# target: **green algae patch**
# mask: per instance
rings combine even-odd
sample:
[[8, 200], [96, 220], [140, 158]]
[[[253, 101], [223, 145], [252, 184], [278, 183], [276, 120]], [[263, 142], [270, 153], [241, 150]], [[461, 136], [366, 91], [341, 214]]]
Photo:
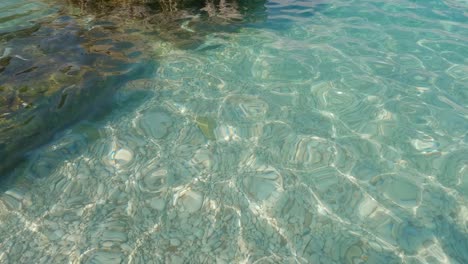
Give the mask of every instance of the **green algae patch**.
[[216, 122], [213, 118], [207, 117], [202, 117], [200, 116], [196, 118], [196, 122], [199, 128], [205, 137], [210, 140], [214, 140], [216, 139], [215, 137], [214, 130], [216, 126]]

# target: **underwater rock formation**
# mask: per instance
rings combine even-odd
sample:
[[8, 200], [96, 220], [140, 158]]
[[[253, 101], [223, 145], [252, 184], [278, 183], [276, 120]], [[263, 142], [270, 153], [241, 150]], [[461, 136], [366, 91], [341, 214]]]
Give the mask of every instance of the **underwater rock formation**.
[[127, 80], [140, 77], [137, 61], [144, 60], [139, 57], [143, 48], [132, 43], [132, 34], [116, 31], [112, 27], [98, 26], [85, 31], [82, 25], [70, 17], [63, 16], [41, 25], [33, 32], [4, 41], [4, 53], [1, 59], [0, 92], [0, 155], [2, 159], [0, 166], [0, 173], [13, 165], [28, 151], [47, 141], [58, 131], [68, 125], [101, 109], [115, 90]]
[[[33, 14], [33, 21], [29, 21], [27, 16], [13, 27], [3, 27], [0, 33], [0, 157], [3, 157], [0, 167], [0, 175], [5, 173], [15, 166], [28, 151], [50, 140], [56, 132], [79, 120], [90, 116], [104, 108], [116, 89], [122, 86], [127, 82], [153, 74], [156, 71], [147, 65], [155, 65], [157, 53], [152, 46], [152, 41], [165, 41], [178, 48], [187, 49], [201, 47], [206, 35], [224, 31], [233, 32], [243, 25], [264, 19], [265, 13], [264, 0], [211, 1], [187, 0], [68, 0], [54, 2], [48, 1], [30, 11], [26, 10], [26, 14]], [[2, 8], [6, 10], [15, 8], [16, 4], [8, 1]]]

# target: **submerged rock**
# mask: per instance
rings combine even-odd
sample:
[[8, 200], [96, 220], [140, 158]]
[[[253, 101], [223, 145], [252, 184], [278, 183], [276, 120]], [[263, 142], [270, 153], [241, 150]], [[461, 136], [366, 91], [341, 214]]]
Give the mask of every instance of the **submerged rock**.
[[199, 128], [202, 132], [205, 137], [210, 140], [214, 140], [216, 139], [215, 137], [214, 130], [216, 127], [216, 122], [214, 119], [207, 117], [197, 117], [196, 120], [196, 122]]
[[[0, 156], [5, 157], [0, 165], [0, 173], [17, 162], [24, 153], [43, 143], [63, 127], [96, 111], [100, 110], [114, 90], [122, 84], [124, 80], [139, 76], [133, 70], [137, 69], [134, 64], [137, 58], [131, 58], [125, 54], [135, 51], [139, 47], [123, 48], [116, 48], [121, 42], [118, 34], [101, 29], [86, 32], [82, 32], [83, 25], [78, 21], [58, 16], [56, 20], [43, 23], [40, 29], [29, 35], [12, 39], [6, 42], [5, 56], [2, 60], [2, 73], [0, 77], [0, 142]], [[96, 43], [100, 43], [104, 38], [107, 42], [107, 49], [96, 49]], [[103, 37], [97, 39], [94, 35], [98, 30]], [[106, 39], [109, 35], [113, 39]]]
[[[111, 101], [114, 91], [128, 82], [145, 78], [154, 74], [156, 69], [148, 65], [156, 65], [157, 48], [155, 42], [168, 42], [176, 48], [198, 48], [206, 35], [217, 32], [238, 30], [244, 22], [251, 22], [251, 12], [261, 14], [254, 16], [261, 19], [265, 1], [243, 1], [153, 0], [120, 1], [116, 0], [70, 0], [54, 2], [53, 8], [46, 3], [35, 11], [33, 26], [24, 27], [20, 22], [17, 28], [9, 28], [0, 32], [0, 55], [0, 147], [0, 156], [5, 157], [0, 165], [0, 174], [15, 166], [26, 152], [48, 141], [56, 132], [78, 120], [95, 115], [105, 110], [105, 105]], [[195, 120], [207, 139], [215, 139], [213, 130], [217, 124], [212, 120], [202, 117]], [[154, 128], [142, 119], [142, 128], [156, 138], [164, 136], [166, 129]]]

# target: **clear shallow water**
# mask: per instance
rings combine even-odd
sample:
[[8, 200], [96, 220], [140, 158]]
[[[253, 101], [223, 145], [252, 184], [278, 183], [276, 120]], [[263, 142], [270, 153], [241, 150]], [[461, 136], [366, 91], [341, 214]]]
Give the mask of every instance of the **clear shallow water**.
[[[271, 1], [266, 4], [266, 18], [229, 32], [217, 32], [206, 35], [202, 44], [193, 49], [181, 49], [169, 41], [150, 41], [159, 65], [148, 78], [129, 82], [114, 95], [111, 110], [68, 128], [48, 144], [32, 152], [28, 161], [12, 173], [10, 182], [3, 192], [0, 205], [1, 262], [142, 263], [468, 263], [468, 257], [468, 86], [468, 42], [467, 3], [463, 1], [336, 1], [313, 3], [297, 1]], [[190, 22], [183, 26], [190, 30]]]

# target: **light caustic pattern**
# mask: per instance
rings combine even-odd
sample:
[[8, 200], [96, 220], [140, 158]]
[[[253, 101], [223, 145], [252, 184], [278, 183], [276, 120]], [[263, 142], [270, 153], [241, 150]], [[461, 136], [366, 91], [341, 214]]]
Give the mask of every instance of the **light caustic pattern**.
[[16, 183], [2, 194], [0, 205], [0, 261], [7, 263], [370, 263], [468, 263], [468, 257], [468, 86], [468, 40], [467, 7], [465, 1], [346, 1], [342, 0], [308, 8], [305, 2], [267, 3], [269, 17], [264, 24], [232, 33], [210, 34], [201, 49], [184, 51], [170, 48], [167, 43], [155, 43], [154, 48], [159, 51], [159, 66], [152, 79], [131, 82], [117, 94], [112, 112], [97, 120], [79, 123], [56, 137], [53, 142], [32, 153], [29, 161], [15, 172]]

